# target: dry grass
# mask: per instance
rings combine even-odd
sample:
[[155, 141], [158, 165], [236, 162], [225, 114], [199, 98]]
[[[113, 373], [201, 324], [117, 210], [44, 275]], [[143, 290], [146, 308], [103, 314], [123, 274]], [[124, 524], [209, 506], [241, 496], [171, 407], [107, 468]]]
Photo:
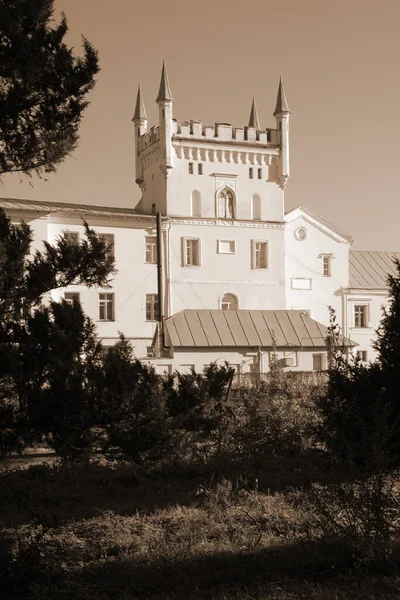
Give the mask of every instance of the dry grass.
[[93, 463], [85, 466], [44, 465], [4, 472], [0, 477], [0, 576], [7, 588], [2, 597], [8, 600], [126, 600], [143, 599], [288, 600], [296, 599], [327, 600], [357, 599], [384, 600], [400, 596], [400, 575], [395, 562], [367, 574], [356, 561], [350, 549], [324, 540], [307, 491], [293, 488], [272, 492], [262, 486], [263, 474], [256, 480], [238, 476], [227, 479], [212, 473], [191, 469], [160, 470], [146, 473], [126, 464], [114, 465]]

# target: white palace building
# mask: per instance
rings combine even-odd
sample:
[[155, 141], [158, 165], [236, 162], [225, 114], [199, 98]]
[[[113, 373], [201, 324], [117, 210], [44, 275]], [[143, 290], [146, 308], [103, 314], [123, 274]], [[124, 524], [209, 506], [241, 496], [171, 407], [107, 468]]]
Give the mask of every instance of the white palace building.
[[349, 349], [365, 361], [374, 359], [375, 353], [371, 346], [387, 294], [386, 276], [396, 271], [392, 259], [400, 253], [351, 251], [352, 238], [310, 210], [302, 206], [284, 213], [284, 189], [289, 177], [289, 111], [282, 82], [279, 86], [275, 112], [276, 128], [261, 129], [254, 100], [247, 127], [235, 127], [224, 122], [209, 126], [199, 121], [178, 122], [173, 117], [173, 100], [167, 74], [164, 66], [157, 101], [159, 109], [159, 124], [149, 127], [140, 86], [133, 120], [135, 145], [136, 181], [142, 192], [141, 200], [133, 209], [11, 199], [1, 199], [0, 204], [16, 223], [25, 220], [33, 228], [34, 236], [31, 252], [42, 247], [42, 240], [52, 242], [65, 231], [78, 238], [84, 233], [84, 220], [111, 243], [118, 272], [108, 288], [99, 289], [74, 286], [52, 292], [53, 299], [80, 300], [85, 311], [96, 323], [99, 337], [108, 345], [115, 343], [120, 331], [133, 343], [137, 358], [152, 361], [158, 372], [200, 370], [211, 361], [228, 362], [239, 372], [267, 372], [274, 347], [283, 368], [297, 370], [323, 370], [327, 367], [326, 338], [329, 317], [328, 306], [333, 306]]

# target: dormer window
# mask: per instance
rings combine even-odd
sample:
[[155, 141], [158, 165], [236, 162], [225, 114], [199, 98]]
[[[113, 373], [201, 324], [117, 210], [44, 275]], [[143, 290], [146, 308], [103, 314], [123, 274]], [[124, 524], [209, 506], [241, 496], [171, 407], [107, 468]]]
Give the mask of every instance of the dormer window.
[[234, 195], [229, 189], [225, 188], [218, 193], [217, 202], [217, 217], [221, 218], [234, 219]]

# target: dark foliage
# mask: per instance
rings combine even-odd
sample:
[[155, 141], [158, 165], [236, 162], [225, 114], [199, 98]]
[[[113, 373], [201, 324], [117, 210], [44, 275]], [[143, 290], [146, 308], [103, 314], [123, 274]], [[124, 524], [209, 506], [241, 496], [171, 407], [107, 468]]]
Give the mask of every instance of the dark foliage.
[[97, 52], [87, 40], [83, 37], [83, 57], [76, 58], [64, 40], [68, 30], [67, 20], [63, 13], [59, 25], [52, 26], [52, 20], [54, 0], [3, 0], [0, 4], [0, 174], [18, 172], [28, 175], [35, 173], [40, 176], [46, 173], [55, 171], [57, 167], [77, 146], [79, 125], [88, 102], [85, 97], [94, 86], [94, 77], [99, 70]]

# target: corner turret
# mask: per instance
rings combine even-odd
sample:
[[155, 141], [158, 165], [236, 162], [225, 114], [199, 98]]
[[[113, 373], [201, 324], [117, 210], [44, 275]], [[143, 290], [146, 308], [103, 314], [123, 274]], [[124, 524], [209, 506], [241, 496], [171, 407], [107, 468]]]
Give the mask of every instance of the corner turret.
[[168, 176], [169, 170], [173, 167], [172, 156], [172, 137], [173, 133], [172, 128], [173, 110], [172, 112], [173, 100], [167, 72], [164, 61], [163, 65], [159, 90], [156, 101], [159, 107], [160, 146], [161, 154], [161, 162], [160, 166], [165, 176]]
[[279, 184], [282, 189], [284, 189], [290, 176], [289, 153], [289, 125], [290, 113], [287, 102], [283, 84], [281, 76], [278, 89], [276, 107], [274, 113], [277, 122], [278, 138], [278, 143], [281, 149], [278, 174]]
[[135, 146], [135, 165], [136, 183], [141, 184], [143, 180], [143, 168], [142, 163], [139, 157], [139, 141], [141, 136], [147, 133], [148, 120], [145, 108], [140, 84], [139, 84], [135, 109], [134, 115], [132, 121], [134, 124]]

